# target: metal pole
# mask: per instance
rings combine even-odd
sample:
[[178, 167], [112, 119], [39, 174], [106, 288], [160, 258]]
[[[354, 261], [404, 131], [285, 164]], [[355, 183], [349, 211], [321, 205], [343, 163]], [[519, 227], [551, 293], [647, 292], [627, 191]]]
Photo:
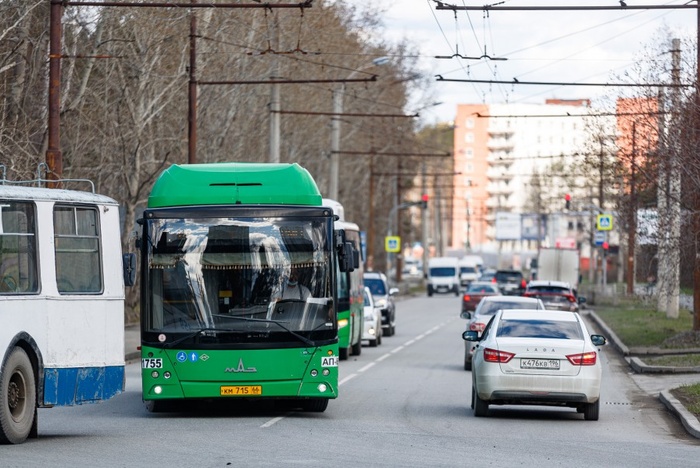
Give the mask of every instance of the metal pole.
[[[190, 12], [190, 36], [189, 49], [190, 55], [188, 100], [189, 102], [188, 115], [188, 164], [194, 164], [198, 161], [196, 152], [197, 142], [197, 93], [196, 70], [196, 46], [197, 24], [197, 16], [193, 8]], [[191, 0], [191, 4], [195, 4], [198, 0]]]
[[[270, 118], [270, 143], [269, 163], [280, 163], [280, 127], [281, 123], [280, 104], [280, 83], [274, 83], [271, 87]], [[273, 15], [272, 29], [270, 33], [272, 46], [276, 51], [278, 48], [279, 41], [278, 38], [278, 17], [275, 12]], [[272, 58], [271, 73], [271, 79], [279, 79], [279, 61], [277, 55], [273, 54]], [[336, 196], [330, 198], [337, 200]]]
[[330, 176], [328, 193], [328, 197], [335, 200], [338, 200], [339, 153], [340, 147], [340, 114], [342, 114], [343, 103], [342, 101], [345, 87], [343, 83], [334, 88], [333, 93], [333, 111], [334, 115], [331, 120], [331, 143], [330, 166]]
[[367, 237], [368, 250], [367, 269], [371, 271], [374, 267], [375, 252], [374, 241], [374, 155], [370, 155], [370, 163], [369, 186], [368, 198], [369, 206], [368, 214], [369, 216], [369, 221]]
[[[48, 124], [48, 145], [46, 153], [46, 163], [48, 167], [48, 173], [47, 178], [51, 180], [59, 180], [62, 176], [62, 154], [60, 148], [60, 92], [61, 70], [60, 72], [62, 26], [61, 21], [63, 8], [61, 0], [52, 0], [50, 12], [50, 43], [49, 66]], [[59, 188], [61, 183], [52, 182], [47, 185], [51, 188]]]

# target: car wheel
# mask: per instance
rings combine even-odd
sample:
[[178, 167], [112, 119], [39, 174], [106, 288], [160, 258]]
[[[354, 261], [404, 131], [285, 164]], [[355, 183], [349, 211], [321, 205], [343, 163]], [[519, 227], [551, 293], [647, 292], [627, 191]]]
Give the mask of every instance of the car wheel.
[[369, 346], [372, 347], [377, 347], [378, 343], [378, 339], [374, 338], [376, 339], [370, 339], [369, 342]]
[[32, 364], [26, 352], [21, 347], [16, 347], [9, 355], [0, 375], [0, 443], [18, 444], [24, 442], [30, 435], [36, 419], [36, 384]]
[[379, 327], [379, 329], [380, 331], [376, 341], [377, 343], [377, 345], [381, 345], [382, 339], [383, 332], [382, 334], [381, 330], [381, 327]]
[[472, 410], [474, 409], [475, 399], [475, 391], [474, 387], [472, 387], [471, 398], [471, 402], [470, 406]]
[[599, 409], [600, 399], [594, 403], [589, 404], [585, 404], [583, 408], [584, 419], [587, 420], [597, 421], [599, 418]]
[[474, 415], [477, 417], [483, 417], [487, 416], [489, 404], [485, 401], [481, 399], [476, 391], [474, 386], [472, 390], [473, 394], [474, 404], [473, 408], [474, 410]]
[[464, 370], [469, 371], [473, 370], [472, 369], [472, 364], [471, 360], [469, 356], [469, 350], [465, 350], [464, 365]]

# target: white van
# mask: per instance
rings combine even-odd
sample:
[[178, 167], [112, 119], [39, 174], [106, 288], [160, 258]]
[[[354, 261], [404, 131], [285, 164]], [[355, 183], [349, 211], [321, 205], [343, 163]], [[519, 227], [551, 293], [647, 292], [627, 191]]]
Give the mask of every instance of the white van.
[[453, 292], [458, 297], [460, 293], [459, 260], [454, 257], [437, 257], [429, 259], [428, 263], [427, 282], [427, 293], [429, 297], [434, 293], [449, 293]]
[[474, 256], [466, 256], [459, 259], [460, 281], [461, 286], [465, 287], [469, 285], [472, 281], [476, 281], [479, 277], [481, 273], [480, 266], [478, 262]]

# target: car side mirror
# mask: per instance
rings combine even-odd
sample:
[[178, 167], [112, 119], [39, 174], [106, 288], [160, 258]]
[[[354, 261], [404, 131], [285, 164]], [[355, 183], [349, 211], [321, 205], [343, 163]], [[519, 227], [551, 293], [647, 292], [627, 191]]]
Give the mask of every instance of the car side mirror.
[[592, 336], [591, 334], [591, 339], [592, 343], [596, 346], [602, 346], [606, 344], [607, 342], [605, 337], [601, 335], [599, 335], [593, 334]]
[[389, 293], [389, 295], [393, 296], [394, 295], [398, 294], [400, 292], [399, 288], [390, 288]]
[[467, 311], [462, 311], [460, 315], [461, 318], [463, 319], [470, 320], [472, 317], [471, 312]]
[[579, 304], [585, 304], [587, 302], [585, 297], [581, 296], [579, 296], [578, 299], [577, 298]]
[[462, 336], [465, 341], [479, 341], [479, 332], [474, 330], [467, 330], [463, 332]]

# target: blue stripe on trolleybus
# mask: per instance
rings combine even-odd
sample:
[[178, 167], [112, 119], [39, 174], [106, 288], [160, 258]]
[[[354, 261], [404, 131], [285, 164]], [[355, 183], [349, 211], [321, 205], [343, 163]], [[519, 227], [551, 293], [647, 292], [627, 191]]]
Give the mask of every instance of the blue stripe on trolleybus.
[[47, 368], [44, 372], [44, 394], [43, 403], [46, 405], [65, 406], [78, 405], [86, 403], [92, 403], [108, 399], [120, 393], [124, 390], [125, 375], [123, 366], [109, 366], [105, 367], [67, 368]]

